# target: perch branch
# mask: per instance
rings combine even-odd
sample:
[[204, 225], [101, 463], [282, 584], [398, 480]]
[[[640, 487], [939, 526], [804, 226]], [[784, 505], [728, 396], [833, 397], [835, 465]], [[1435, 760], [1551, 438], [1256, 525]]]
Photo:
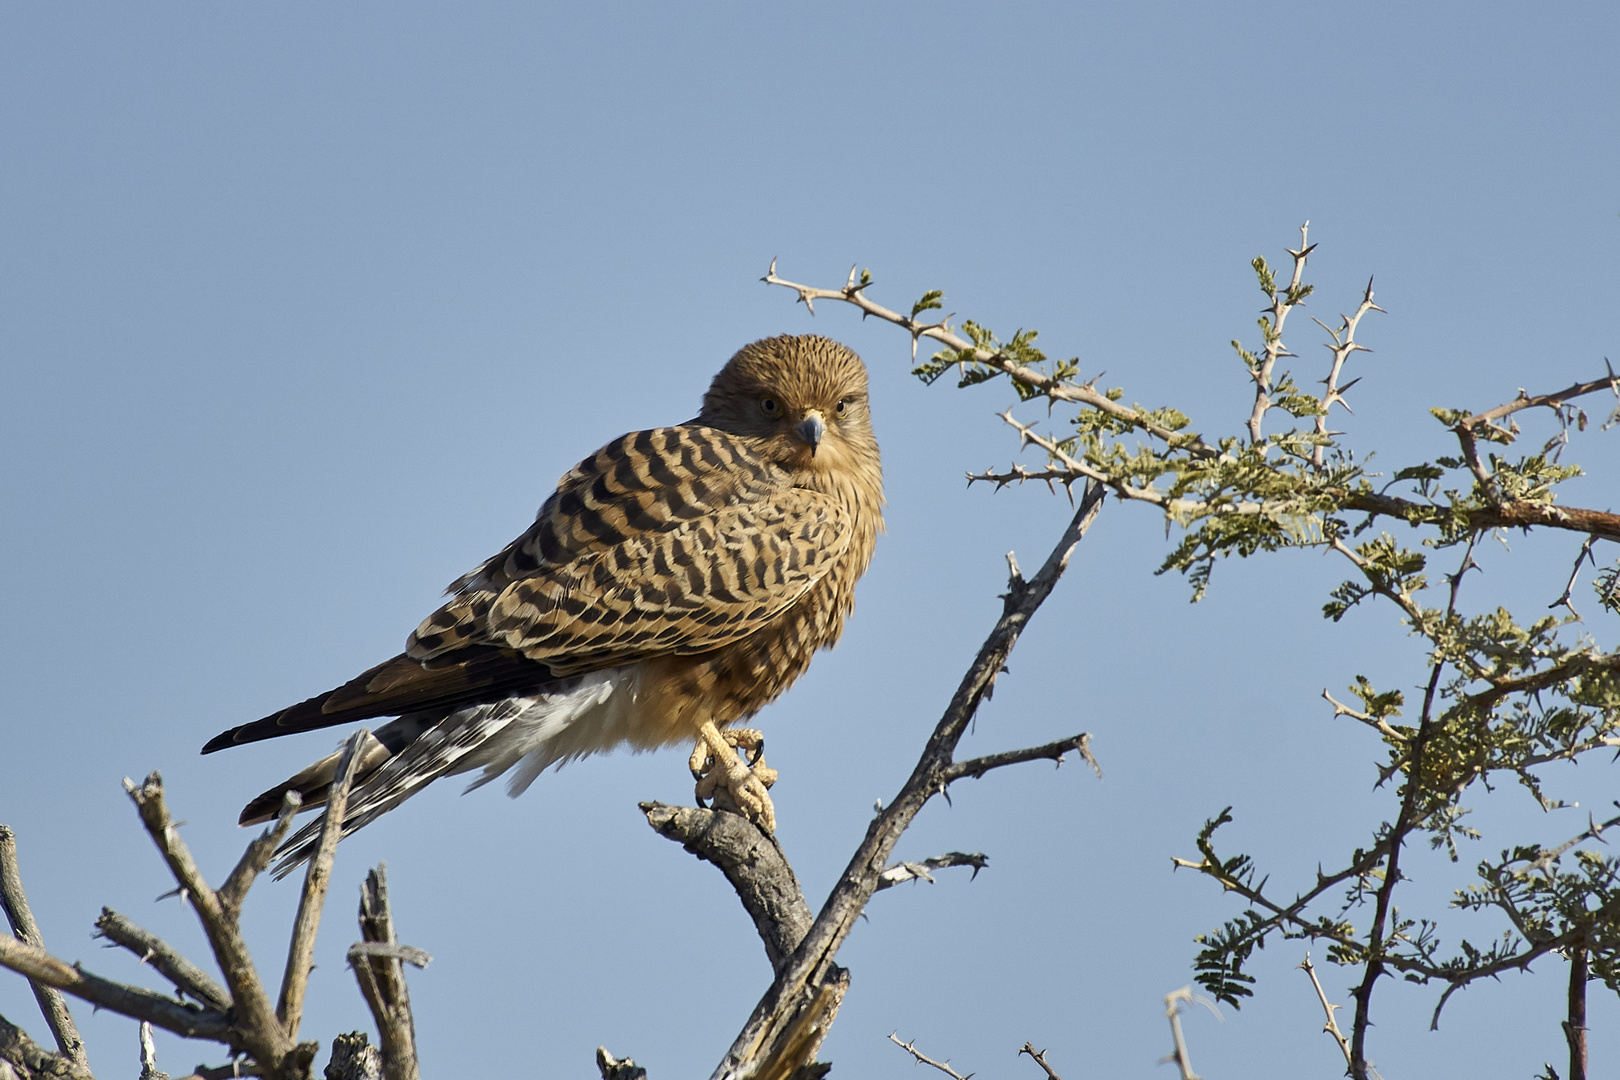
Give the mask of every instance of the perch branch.
[[[0, 825], [0, 904], [4, 909], [13, 934], [19, 940], [40, 950], [46, 947], [28, 903], [21, 878], [14, 832], [9, 826]], [[56, 988], [31, 982], [32, 990], [61, 1054], [78, 1066], [88, 1070], [89, 1066], [83, 1043], [65, 999]]]
[[1003, 612], [969, 668], [906, 783], [890, 805], [878, 814], [807, 934], [758, 1004], [714, 1074], [714, 1080], [730, 1080], [781, 1060], [788, 1037], [823, 997], [836, 969], [838, 980], [847, 985], [847, 974], [834, 966], [833, 958], [878, 886], [898, 839], [929, 799], [942, 790], [955, 748], [1003, 668], [1025, 625], [1060, 580], [1074, 551], [1098, 513], [1105, 492], [1101, 485], [1091, 483], [1064, 533], [1033, 580], [1013, 575], [1003, 602]]
[[348, 797], [361, 756], [361, 748], [371, 736], [369, 729], [361, 728], [347, 740], [327, 800], [327, 806], [316, 850], [308, 865], [295, 921], [277, 1007], [277, 1017], [290, 1039], [296, 1040], [310, 973], [316, 935], [330, 881], [331, 870], [341, 832]]
[[229, 994], [208, 975], [161, 939], [110, 908], [105, 908], [95, 924], [100, 935], [132, 952], [144, 963], [149, 963], [180, 990], [201, 1004], [220, 1012], [227, 1012], [231, 1005]]
[[812, 925], [812, 916], [796, 878], [776, 839], [741, 815], [724, 811], [671, 806], [654, 801], [639, 804], [651, 827], [661, 835], [681, 843], [687, 851], [719, 868], [730, 882], [756, 927], [774, 971], [779, 971]]

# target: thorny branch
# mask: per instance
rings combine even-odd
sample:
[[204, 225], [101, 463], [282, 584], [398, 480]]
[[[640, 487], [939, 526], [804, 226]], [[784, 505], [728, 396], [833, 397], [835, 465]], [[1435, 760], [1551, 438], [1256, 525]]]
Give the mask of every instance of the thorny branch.
[[[756, 1076], [786, 1076], [809, 1059], [801, 1054], [818, 1044], [825, 1031], [811, 1031], [831, 1019], [823, 1011], [834, 986], [847, 986], [847, 976], [832, 960], [868, 901], [879, 888], [895, 844], [926, 802], [949, 783], [953, 751], [1029, 620], [1058, 583], [1073, 552], [1100, 509], [1104, 488], [1091, 484], [1061, 538], [1033, 580], [1016, 573], [1011, 578], [1002, 613], [931, 736], [915, 768], [897, 796], [878, 815], [809, 930], [754, 1011], [714, 1075], [715, 1080]], [[1071, 748], [1079, 749], [1082, 741], [1077, 737]]]
[[891, 1033], [888, 1037], [891, 1042], [908, 1052], [915, 1060], [916, 1064], [925, 1064], [946, 1074], [956, 1080], [969, 1080], [976, 1074], [970, 1073], [965, 1076], [950, 1066], [949, 1059], [938, 1061], [927, 1056], [915, 1048], [914, 1041], [902, 1041], [896, 1033]]
[[1317, 975], [1308, 952], [1299, 968], [1306, 972], [1314, 988], [1325, 1015], [1323, 1031], [1331, 1036], [1340, 1050], [1346, 1062], [1347, 1069], [1353, 1066], [1353, 1057], [1350, 1044], [1336, 1023], [1335, 1011], [1343, 1007], [1330, 1003]]
[[1026, 1042], [1019, 1050], [1019, 1055], [1028, 1054], [1046, 1074], [1049, 1080], [1063, 1080], [1048, 1063], [1045, 1059], [1046, 1050], [1035, 1051], [1031, 1042]]

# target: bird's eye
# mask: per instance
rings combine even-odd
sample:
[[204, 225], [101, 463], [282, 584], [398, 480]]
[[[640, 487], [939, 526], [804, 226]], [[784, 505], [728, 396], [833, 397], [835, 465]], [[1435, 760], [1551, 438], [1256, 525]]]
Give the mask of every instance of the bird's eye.
[[768, 416], [775, 416], [779, 414], [781, 410], [780, 404], [775, 398], [767, 397], [760, 400], [760, 406], [764, 414]]
[[840, 399], [836, 404], [835, 410], [837, 415], [841, 416], [845, 415], [848, 409], [849, 403], [848, 399]]

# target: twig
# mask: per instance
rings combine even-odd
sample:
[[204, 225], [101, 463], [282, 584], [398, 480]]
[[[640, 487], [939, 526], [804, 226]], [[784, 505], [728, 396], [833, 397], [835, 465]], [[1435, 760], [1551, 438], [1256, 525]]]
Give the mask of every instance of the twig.
[[1337, 1025], [1334, 1013], [1343, 1006], [1330, 1003], [1318, 978], [1308, 952], [1305, 959], [1298, 967], [1306, 972], [1314, 987], [1325, 1014], [1326, 1019], [1323, 1031], [1331, 1036], [1343, 1055], [1348, 1068], [1352, 1063], [1352, 1052], [1349, 1042]]
[[149, 963], [182, 991], [203, 1005], [221, 1012], [228, 1011], [231, 1006], [229, 994], [208, 975], [160, 938], [135, 924], [122, 914], [104, 907], [95, 924], [100, 935], [132, 952], [144, 963]]
[[361, 891], [359, 918], [362, 943], [350, 949], [347, 958], [379, 1029], [384, 1073], [388, 1080], [419, 1080], [419, 1069], [415, 1046], [414, 1022], [400, 959], [395, 955], [377, 955], [368, 948], [367, 943], [380, 943], [386, 946], [398, 946], [389, 906], [385, 863], [369, 873]]
[[924, 337], [939, 341], [957, 353], [956, 363], [977, 362], [993, 367], [1049, 398], [1083, 403], [1130, 424], [1198, 458], [1213, 458], [1219, 454], [1218, 448], [1210, 446], [1197, 435], [1173, 430], [1154, 423], [1137, 410], [1115, 402], [1089, 384], [1070, 384], [1019, 364], [1000, 353], [980, 348], [967, 339], [950, 331], [944, 323], [924, 324], [879, 305], [867, 298], [864, 291], [868, 284], [857, 284], [853, 276], [843, 289], [830, 290], [797, 284], [777, 277], [774, 258], [769, 271], [761, 280], [768, 284], [789, 288], [797, 292], [800, 301], [812, 307], [814, 299], [834, 299], [852, 304], [866, 314], [900, 326], [912, 335], [914, 357], [916, 341]]
[[900, 862], [885, 868], [880, 876], [878, 891], [909, 881], [922, 880], [933, 883], [932, 871], [955, 866], [970, 866], [974, 869], [971, 880], [988, 864], [988, 857], [981, 853], [948, 852], [943, 855], [932, 857], [919, 861]]
[[15, 971], [34, 981], [71, 993], [93, 1004], [154, 1025], [187, 1037], [209, 1039], [226, 1043], [234, 1041], [231, 1026], [223, 1014], [144, 989], [108, 980], [84, 971], [32, 946], [0, 934], [0, 965]]
[[139, 1080], [170, 1080], [169, 1074], [161, 1071], [157, 1068], [155, 1045], [150, 1024], [143, 1021], [139, 1026], [139, 1035], [141, 1071]]
[[639, 805], [653, 829], [663, 836], [681, 843], [687, 851], [719, 868], [731, 884], [756, 927], [774, 972], [779, 970], [801, 942], [812, 923], [812, 915], [792, 869], [775, 838], [740, 814], [708, 809], [671, 806], [656, 802], [644, 802]]
[[951, 1067], [947, 1058], [944, 1062], [935, 1060], [925, 1055], [916, 1049], [913, 1042], [902, 1041], [898, 1038], [897, 1033], [891, 1033], [888, 1037], [890, 1041], [910, 1053], [918, 1064], [925, 1064], [945, 1073], [956, 1080], [968, 1080], [976, 1074], [970, 1073], [964, 1076]]
[[[0, 904], [4, 909], [13, 934], [21, 941], [43, 951], [45, 945], [28, 903], [21, 878], [14, 832], [9, 826], [0, 825]], [[83, 1043], [66, 1001], [58, 990], [49, 986], [31, 982], [31, 989], [61, 1053], [76, 1065], [88, 1070], [89, 1066]]]
[[1182, 1080], [1202, 1080], [1192, 1069], [1180, 1020], [1180, 1014], [1187, 1005], [1195, 1002], [1206, 1005], [1219, 1019], [1220, 1014], [1210, 1002], [1193, 993], [1190, 986], [1186, 986], [1165, 995], [1166, 1013], [1172, 1031], [1174, 1048], [1171, 1054], [1161, 1059], [1161, 1063], [1173, 1062], [1178, 1065]]
[[596, 1058], [601, 1080], [646, 1080], [647, 1070], [639, 1066], [631, 1058], [617, 1059], [605, 1047], [599, 1046], [596, 1053]]
[[1003, 612], [966, 674], [901, 791], [873, 822], [807, 934], [759, 1003], [714, 1073], [714, 1080], [729, 1080], [745, 1072], [752, 1074], [760, 1061], [781, 1063], [788, 1035], [795, 1029], [807, 1006], [822, 997], [834, 972], [833, 958], [878, 886], [896, 842], [929, 799], [942, 790], [953, 752], [985, 696], [989, 693], [1026, 624], [1060, 580], [1074, 551], [1099, 511], [1105, 488], [1091, 482], [1067, 528], [1033, 580], [1013, 577], [1004, 598]]
[[342, 753], [327, 801], [327, 806], [315, 854], [309, 862], [297, 912], [277, 1007], [277, 1017], [290, 1039], [296, 1040], [309, 976], [313, 968], [312, 958], [317, 931], [330, 881], [330, 874], [342, 828], [348, 796], [361, 756], [361, 748], [372, 733], [362, 727], [349, 738]]
[[996, 753], [954, 763], [942, 771], [942, 781], [947, 784], [969, 777], [977, 779], [996, 768], [1038, 760], [1051, 760], [1061, 767], [1068, 752], [1077, 752], [1093, 769], [1097, 776], [1101, 777], [1100, 765], [1090, 751], [1090, 733], [1081, 733], [1070, 737], [1040, 746]]
[[1561, 606], [1567, 607], [1571, 614], [1579, 618], [1579, 614], [1572, 605], [1572, 592], [1577, 580], [1582, 563], [1589, 560], [1596, 566], [1596, 561], [1592, 554], [1592, 550], [1598, 537], [1593, 535], [1588, 537], [1581, 547], [1574, 561], [1569, 578], [1561, 594], [1555, 601], [1548, 605], [1549, 609]]
[[1046, 1050], [1036, 1051], [1030, 1042], [1027, 1041], [1019, 1051], [1020, 1055], [1027, 1054], [1041, 1067], [1050, 1080], [1063, 1080], [1060, 1076], [1055, 1072], [1045, 1059]]
[[[126, 788], [152, 838], [181, 888], [190, 898], [227, 983], [234, 1006], [234, 1030], [240, 1034], [240, 1042], [271, 1075], [280, 1071], [283, 1060], [295, 1047], [278, 1020], [243, 939], [236, 917], [250, 882], [262, 870], [274, 848], [273, 839], [286, 832], [296, 800], [285, 800], [278, 821], [250, 846], [220, 892], [216, 893], [205, 881], [171, 819], [165, 802], [161, 777], [154, 771], [141, 786], [126, 779]], [[219, 1040], [236, 1043], [232, 1037]]]

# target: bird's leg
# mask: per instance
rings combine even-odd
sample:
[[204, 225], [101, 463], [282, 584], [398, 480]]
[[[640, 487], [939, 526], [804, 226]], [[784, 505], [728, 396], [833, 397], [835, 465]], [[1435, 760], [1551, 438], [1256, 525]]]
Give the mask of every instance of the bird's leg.
[[[763, 756], [763, 736], [757, 730], [745, 729], [721, 731], [709, 720], [699, 728], [697, 743], [688, 764], [697, 780], [696, 797], [700, 800], [724, 795], [738, 809], [757, 822], [768, 832], [774, 833], [776, 824], [773, 804], [766, 790], [777, 780], [777, 772], [766, 765]], [[746, 762], [735, 748], [752, 753]]]

